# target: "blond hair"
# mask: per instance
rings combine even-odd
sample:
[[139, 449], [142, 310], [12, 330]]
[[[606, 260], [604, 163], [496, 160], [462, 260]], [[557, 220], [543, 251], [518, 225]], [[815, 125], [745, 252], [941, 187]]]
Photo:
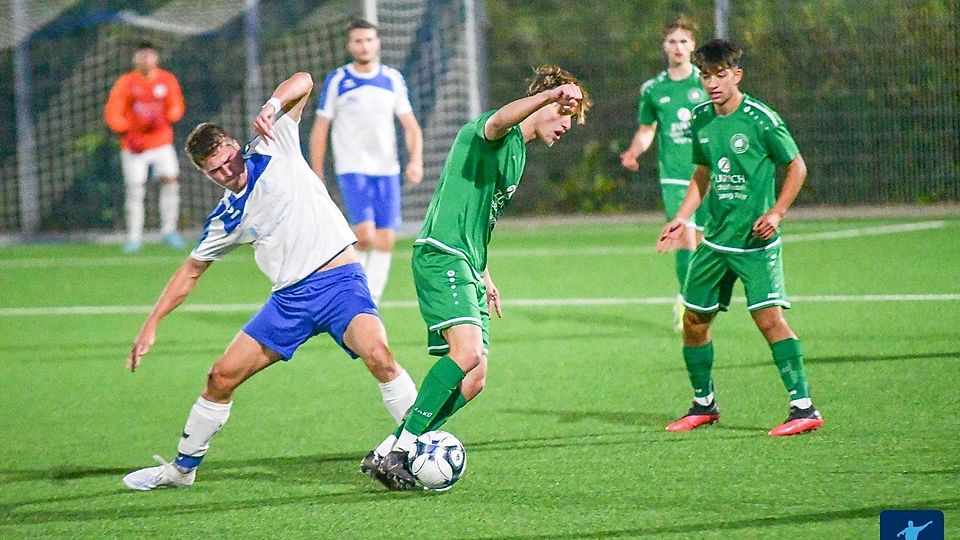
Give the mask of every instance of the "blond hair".
[[567, 84], [574, 84], [580, 89], [583, 96], [576, 111], [572, 115], [578, 124], [584, 124], [586, 120], [586, 112], [592, 107], [592, 101], [586, 89], [583, 85], [574, 75], [558, 66], [557, 65], [542, 65], [534, 69], [534, 75], [530, 80], [528, 88], [528, 97], [544, 91]]

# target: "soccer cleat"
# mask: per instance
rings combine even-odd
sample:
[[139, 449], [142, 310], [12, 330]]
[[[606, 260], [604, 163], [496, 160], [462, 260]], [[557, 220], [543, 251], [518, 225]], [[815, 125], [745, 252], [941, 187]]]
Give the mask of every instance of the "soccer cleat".
[[785, 422], [778, 426], [770, 430], [768, 434], [773, 437], [795, 435], [813, 431], [822, 427], [824, 422], [819, 412], [812, 405], [805, 409], [801, 409], [795, 406], [791, 406], [789, 414]]
[[715, 399], [709, 406], [700, 405], [695, 400], [685, 416], [667, 425], [665, 430], [674, 432], [681, 431], [690, 431], [704, 425], [713, 424], [719, 420], [719, 409]]
[[171, 232], [163, 235], [162, 240], [171, 248], [176, 250], [180, 250], [184, 249], [185, 245], [183, 240], [180, 235], [175, 232]]
[[673, 319], [674, 328], [676, 332], [682, 332], [683, 328], [683, 320], [685, 311], [685, 307], [682, 296], [678, 295], [675, 302], [672, 307]]
[[369, 476], [376, 479], [379, 473], [378, 467], [383, 458], [375, 453], [376, 452], [372, 450], [361, 460], [359, 469], [361, 473]]
[[173, 463], [169, 463], [159, 456], [153, 456], [162, 465], [153, 467], [143, 468], [128, 474], [122, 480], [125, 486], [132, 490], [146, 491], [165, 486], [174, 487], [188, 487], [194, 484], [197, 469], [192, 469], [186, 473], [182, 473]]
[[416, 489], [416, 481], [409, 468], [407, 452], [402, 450], [393, 450], [381, 459], [377, 467], [378, 474], [374, 477], [391, 490], [411, 490]]

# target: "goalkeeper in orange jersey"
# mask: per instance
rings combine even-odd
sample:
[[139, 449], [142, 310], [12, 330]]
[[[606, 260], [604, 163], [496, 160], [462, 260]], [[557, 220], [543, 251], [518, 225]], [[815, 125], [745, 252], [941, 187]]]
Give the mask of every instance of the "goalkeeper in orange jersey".
[[104, 119], [110, 129], [120, 135], [121, 159], [125, 188], [125, 212], [127, 235], [124, 251], [129, 253], [138, 251], [142, 245], [143, 239], [145, 186], [151, 171], [160, 184], [159, 203], [162, 239], [174, 249], [182, 249], [185, 244], [177, 232], [179, 209], [178, 161], [173, 145], [173, 125], [184, 116], [185, 103], [178, 81], [173, 74], [158, 67], [158, 49], [150, 42], [141, 42], [137, 46], [133, 59], [134, 69], [120, 77], [112, 88], [105, 106]]

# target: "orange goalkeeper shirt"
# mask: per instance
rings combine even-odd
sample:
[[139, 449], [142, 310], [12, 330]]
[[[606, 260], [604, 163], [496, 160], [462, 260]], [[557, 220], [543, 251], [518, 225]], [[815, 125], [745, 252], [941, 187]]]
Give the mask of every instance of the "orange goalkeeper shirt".
[[173, 143], [173, 130], [171, 125], [181, 119], [185, 112], [185, 103], [178, 81], [172, 73], [156, 67], [147, 78], [138, 71], [134, 70], [120, 77], [111, 90], [105, 106], [104, 119], [110, 129], [121, 135], [121, 148], [137, 153]]

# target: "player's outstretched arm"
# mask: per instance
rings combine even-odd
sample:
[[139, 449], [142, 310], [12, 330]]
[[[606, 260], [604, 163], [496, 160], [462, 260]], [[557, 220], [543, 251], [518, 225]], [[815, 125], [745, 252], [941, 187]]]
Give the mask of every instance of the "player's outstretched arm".
[[487, 140], [497, 140], [504, 137], [515, 126], [546, 105], [552, 103], [557, 103], [564, 109], [575, 111], [583, 95], [581, 90], [576, 84], [566, 84], [529, 96], [515, 100], [498, 109], [487, 121], [484, 127], [484, 135]]
[[132, 373], [141, 364], [143, 356], [148, 353], [155, 341], [156, 335], [156, 328], [161, 320], [183, 302], [194, 288], [199, 278], [212, 263], [212, 261], [201, 261], [188, 257], [173, 275], [165, 287], [134, 341], [130, 352], [126, 360], [126, 366]]
[[766, 240], [773, 237], [776, 233], [781, 221], [801, 190], [807, 174], [807, 169], [802, 156], [798, 154], [786, 167], [786, 175], [781, 190], [773, 207], [755, 221], [752, 228], [754, 236]]
[[274, 120], [281, 110], [285, 111], [288, 117], [295, 121], [299, 122], [308, 97], [313, 87], [313, 81], [311, 75], [306, 72], [298, 72], [281, 83], [274, 91], [271, 97], [263, 106], [259, 114], [254, 120], [253, 127], [256, 133], [266, 140], [274, 140], [272, 128]]
[[662, 230], [656, 244], [657, 251], [662, 253], [670, 250], [676, 240], [680, 237], [690, 218], [700, 205], [709, 188], [709, 168], [703, 165], [697, 165], [692, 176], [687, 192], [674, 219], [668, 222]]
[[620, 154], [622, 167], [635, 172], [639, 170], [639, 164], [638, 160], [639, 156], [649, 149], [655, 137], [657, 125], [656, 121], [655, 123], [641, 125], [634, 135], [628, 148]]

